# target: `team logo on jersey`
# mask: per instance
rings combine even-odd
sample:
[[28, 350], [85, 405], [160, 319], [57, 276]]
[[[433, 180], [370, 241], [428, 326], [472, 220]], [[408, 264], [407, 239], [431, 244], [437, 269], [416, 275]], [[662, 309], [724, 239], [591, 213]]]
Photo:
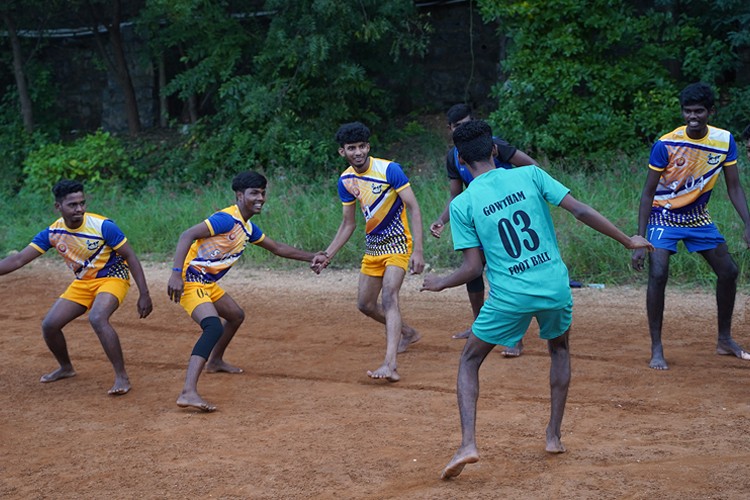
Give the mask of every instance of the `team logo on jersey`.
[[372, 184], [371, 186], [372, 192], [374, 195], [378, 195], [381, 194], [383, 186], [382, 184]]
[[63, 243], [61, 243], [56, 246], [56, 247], [58, 251], [62, 254], [66, 253], [67, 251], [67, 246]]
[[680, 157], [676, 159], [675, 163], [677, 167], [683, 167], [685, 164], [686, 163], [686, 159], [684, 157]]
[[713, 154], [709, 153], [708, 155], [707, 162], [709, 165], [714, 166], [719, 164], [721, 160], [721, 155], [719, 154]]
[[88, 250], [92, 251], [97, 249], [99, 247], [99, 243], [98, 241], [94, 241], [86, 240], [86, 245]]

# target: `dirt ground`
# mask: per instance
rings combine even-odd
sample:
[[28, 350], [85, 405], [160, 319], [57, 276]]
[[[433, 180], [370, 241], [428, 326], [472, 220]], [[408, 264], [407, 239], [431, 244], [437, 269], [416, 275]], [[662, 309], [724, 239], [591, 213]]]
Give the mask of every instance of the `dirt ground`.
[[[205, 374], [198, 385], [203, 396], [220, 409], [205, 415], [175, 406], [198, 329], [178, 305], [166, 301], [167, 266], [146, 266], [156, 309], [147, 320], [137, 319], [135, 285], [113, 320], [122, 342], [133, 390], [123, 397], [106, 396], [114, 374], [86, 319], [75, 320], [65, 331], [77, 376], [48, 384], [39, 384], [39, 377], [57, 366], [40, 336], [40, 321], [69, 280], [59, 260], [35, 263], [0, 279], [2, 287], [0, 351], [0, 498], [318, 498], [424, 499], [481, 498], [667, 498], [747, 498], [750, 490], [750, 412], [748, 390], [749, 362], [715, 354], [715, 305], [711, 294], [669, 291], [665, 321], [665, 348], [671, 371], [650, 371], [643, 288], [576, 289], [572, 346], [573, 376], [562, 434], [568, 453], [553, 456], [544, 452], [544, 431], [549, 412], [548, 359], [545, 345], [531, 329], [521, 358], [505, 359], [494, 351], [482, 367], [478, 420], [478, 444], [482, 458], [453, 481], [440, 481], [440, 473], [460, 442], [454, 380], [462, 343], [449, 337], [469, 324], [470, 310], [463, 288], [439, 293], [418, 292], [421, 277], [408, 277], [403, 287], [402, 310], [406, 321], [421, 331], [424, 338], [399, 357], [400, 382], [393, 384], [368, 379], [366, 370], [378, 367], [384, 353], [383, 328], [355, 310], [357, 272], [329, 270], [319, 277], [306, 270], [279, 272], [235, 268], [222, 283], [248, 314], [225, 359], [245, 368], [243, 375]], [[735, 338], [750, 348], [745, 295], [740, 295], [735, 314]]]

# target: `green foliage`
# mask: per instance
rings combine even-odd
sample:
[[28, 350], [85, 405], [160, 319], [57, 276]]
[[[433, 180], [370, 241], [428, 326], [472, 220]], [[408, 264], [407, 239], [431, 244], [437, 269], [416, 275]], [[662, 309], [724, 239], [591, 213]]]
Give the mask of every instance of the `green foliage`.
[[91, 186], [114, 180], [130, 182], [138, 181], [143, 175], [132, 166], [127, 152], [121, 141], [106, 132], [98, 131], [96, 133], [88, 135], [69, 144], [55, 143], [46, 144], [30, 152], [24, 161], [23, 172], [25, 176], [24, 188], [36, 192], [48, 191], [59, 179], [66, 178], [80, 180]]
[[[243, 162], [264, 166], [270, 171], [295, 169], [309, 178], [331, 171], [336, 160], [333, 134], [340, 123], [355, 120], [362, 120], [375, 130], [392, 108], [392, 99], [376, 81], [376, 76], [391, 67], [407, 68], [398, 64], [400, 54], [422, 53], [425, 49], [425, 24], [419, 22], [412, 2], [401, 0], [389, 2], [363, 1], [357, 5], [357, 23], [352, 24], [352, 17], [340, 15], [352, 7], [342, 0], [321, 0], [314, 2], [297, 2], [286, 0], [271, 0], [266, 3], [266, 9], [274, 12], [265, 39], [253, 60], [253, 68], [248, 74], [236, 76], [222, 85], [219, 91], [220, 108], [216, 123], [222, 124], [215, 137], [219, 147], [211, 148], [216, 152], [236, 151], [239, 146], [245, 149], [240, 153], [231, 153], [227, 163], [234, 165]], [[407, 74], [395, 70], [392, 84]]]
[[722, 98], [734, 99], [736, 91], [725, 76], [739, 69], [738, 51], [750, 47], [745, 2], [702, 0], [688, 2], [656, 1], [635, 3], [599, 0], [510, 1], [480, 0], [479, 5], [485, 20], [499, 20], [501, 31], [508, 34], [511, 40], [503, 69], [510, 77], [493, 91], [501, 104], [490, 118], [511, 142], [542, 150], [548, 155], [598, 160], [642, 147], [678, 121], [677, 94], [684, 85], [699, 79], [716, 84], [727, 81], [719, 88]]

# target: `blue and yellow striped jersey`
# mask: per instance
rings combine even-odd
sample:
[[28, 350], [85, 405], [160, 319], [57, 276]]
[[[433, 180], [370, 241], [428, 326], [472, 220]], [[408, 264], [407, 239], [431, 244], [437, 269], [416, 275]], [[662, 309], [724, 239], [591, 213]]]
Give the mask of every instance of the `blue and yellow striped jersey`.
[[185, 280], [206, 283], [216, 282], [225, 275], [234, 263], [240, 258], [248, 242], [255, 244], [260, 243], [265, 237], [264, 233], [252, 222], [244, 220], [238, 206], [236, 204], [215, 213], [204, 221], [209, 229], [211, 236], [194, 241], [189, 250], [184, 263]]
[[63, 258], [68, 266], [74, 273], [77, 279], [90, 279], [106, 277], [116, 277], [129, 280], [129, 269], [123, 257], [117, 254], [115, 250], [121, 247], [128, 239], [114, 222], [100, 215], [86, 212], [81, 226], [75, 229], [68, 228], [62, 218], [57, 219], [54, 223], [37, 234], [29, 245], [43, 253], [54, 247]]
[[723, 167], [735, 165], [737, 161], [737, 147], [731, 132], [708, 125], [708, 135], [698, 140], [694, 140], [687, 136], [686, 126], [682, 126], [661, 137], [652, 147], [649, 163], [649, 168], [662, 173], [654, 198], [649, 224], [694, 227], [710, 224], [712, 220], [706, 208], [713, 188]]
[[360, 174], [351, 166], [342, 173], [338, 181], [338, 193], [343, 205], [352, 205], [358, 200], [366, 222], [366, 255], [400, 254], [411, 253], [412, 243], [405, 207], [398, 193], [409, 186], [409, 181], [399, 164], [388, 160], [370, 157], [367, 170]]

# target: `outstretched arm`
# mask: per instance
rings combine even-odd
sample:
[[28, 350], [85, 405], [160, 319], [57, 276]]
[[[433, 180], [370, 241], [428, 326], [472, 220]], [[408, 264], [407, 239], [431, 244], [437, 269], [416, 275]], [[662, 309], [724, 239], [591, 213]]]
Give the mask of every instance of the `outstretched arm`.
[[735, 209], [743, 222], [744, 226], [743, 237], [746, 244], [750, 249], [750, 216], [746, 196], [740, 181], [737, 164], [728, 167], [724, 167], [724, 174], [728, 195]]
[[417, 200], [411, 187], [407, 187], [399, 192], [399, 196], [406, 207], [409, 218], [413, 242], [412, 254], [410, 260], [410, 272], [413, 274], [420, 274], [424, 269], [423, 240], [423, 234], [421, 214]]
[[322, 255], [316, 255], [313, 259], [311, 268], [317, 273], [329, 265], [335, 254], [344, 246], [351, 236], [356, 228], [355, 209], [355, 204], [350, 204], [346, 205], [342, 205], [342, 221], [335, 236]]
[[461, 285], [466, 283], [481, 275], [484, 265], [482, 257], [482, 253], [479, 247], [463, 249], [463, 261], [461, 266], [448, 276], [441, 277], [431, 274], [426, 275], [420, 291], [426, 290], [439, 292], [444, 289]]
[[37, 249], [32, 246], [28, 246], [18, 252], [10, 255], [1, 260], [0, 261], [0, 275], [8, 274], [22, 267], [41, 255], [42, 255]]
[[624, 233], [605, 217], [588, 205], [577, 200], [568, 193], [563, 199], [559, 206], [571, 213], [580, 221], [599, 232], [619, 242], [628, 249], [645, 248], [652, 252], [653, 247], [645, 238], [639, 235], [629, 237]]
[[168, 295], [174, 302], [179, 303], [182, 294], [184, 290], [184, 285], [182, 277], [183, 272], [182, 268], [186, 257], [192, 243], [197, 239], [209, 237], [211, 233], [208, 226], [204, 221], [193, 226], [184, 231], [179, 237], [173, 261], [173, 269], [168, 282]]
[[450, 179], [449, 190], [450, 188], [450, 197], [443, 211], [437, 219], [430, 226], [430, 231], [433, 237], [440, 238], [442, 232], [450, 219], [450, 202], [463, 191], [463, 182], [459, 179]]
[[538, 163], [531, 157], [522, 151], [521, 150], [517, 150], [510, 159], [509, 161], [512, 165], [517, 166], [538, 165]]
[[303, 261], [312, 262], [314, 257], [317, 255], [323, 255], [323, 252], [314, 253], [302, 250], [284, 243], [273, 240], [267, 236], [257, 245], [269, 251], [278, 256], [285, 258]]
[[127, 241], [115, 251], [125, 259], [129, 267], [134, 280], [139, 290], [139, 298], [137, 302], [137, 308], [140, 318], [145, 318], [151, 313], [153, 306], [145, 276], [141, 264], [134, 251]]

